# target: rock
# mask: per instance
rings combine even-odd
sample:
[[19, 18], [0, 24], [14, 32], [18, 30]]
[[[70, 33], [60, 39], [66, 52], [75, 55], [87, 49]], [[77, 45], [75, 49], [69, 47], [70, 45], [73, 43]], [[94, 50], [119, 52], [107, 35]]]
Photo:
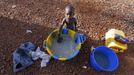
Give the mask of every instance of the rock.
[[10, 19], [14, 19], [14, 16], [10, 16]]
[[6, 14], [10, 15], [13, 13], [9, 12]]
[[87, 69], [87, 66], [83, 65], [85, 66], [82, 66], [83, 69]]
[[70, 68], [69, 73], [73, 73], [73, 70], [71, 69]]
[[99, 33], [95, 33], [96, 37], [98, 34]]
[[61, 8], [56, 8], [58, 10]]
[[13, 10], [15, 7], [16, 9], [16, 5], [12, 5]]
[[26, 30], [26, 33], [32, 33], [32, 30]]

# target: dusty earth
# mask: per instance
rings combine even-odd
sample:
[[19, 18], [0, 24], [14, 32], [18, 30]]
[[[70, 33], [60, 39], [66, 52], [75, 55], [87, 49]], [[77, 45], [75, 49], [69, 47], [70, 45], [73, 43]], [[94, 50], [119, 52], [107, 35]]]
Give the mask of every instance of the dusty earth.
[[[31, 41], [37, 45], [42, 45], [43, 40], [47, 38], [48, 34], [55, 29], [58, 28], [61, 21], [64, 15], [64, 7], [68, 4], [72, 4], [76, 9], [76, 16], [78, 23], [78, 27], [80, 30], [79, 32], [86, 34], [88, 38], [86, 42], [84, 43], [78, 56], [77, 55], [74, 59], [67, 61], [59, 61], [52, 59], [46, 68], [40, 68], [40, 61], [36, 61], [33, 65], [22, 71], [17, 73], [17, 75], [133, 75], [134, 73], [134, 41], [133, 43], [134, 37], [134, 1], [132, 0], [0, 0], [0, 75], [14, 75], [12, 67], [12, 58], [11, 58], [13, 50], [16, 48], [22, 43], [27, 41]], [[112, 72], [98, 72], [91, 68], [88, 64], [88, 60], [90, 52], [90, 48], [93, 44], [93, 46], [103, 45], [104, 44], [100, 41], [100, 39], [110, 28], [114, 28], [122, 30], [126, 33], [126, 35], [132, 42], [128, 45], [128, 49], [126, 52], [118, 54], [120, 63], [118, 68], [116, 71]], [[33, 33], [29, 34], [26, 33], [27, 28], [33, 31]], [[81, 67], [84, 66], [89, 67], [85, 69]]]

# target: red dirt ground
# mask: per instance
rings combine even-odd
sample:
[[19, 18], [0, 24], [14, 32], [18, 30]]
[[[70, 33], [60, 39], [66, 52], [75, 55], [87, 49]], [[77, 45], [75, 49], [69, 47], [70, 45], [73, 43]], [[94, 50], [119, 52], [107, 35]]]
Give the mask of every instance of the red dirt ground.
[[[16, 48], [22, 43], [27, 41], [31, 41], [35, 43], [37, 44], [35, 45], [42, 45], [43, 40], [46, 39], [50, 32], [59, 27], [59, 25], [64, 15], [64, 7], [68, 4], [72, 4], [76, 9], [76, 16], [78, 23], [78, 28], [82, 30], [78, 32], [80, 32], [86, 34], [88, 38], [86, 42], [84, 43], [78, 56], [77, 55], [74, 59], [67, 61], [59, 61], [52, 59], [46, 68], [40, 68], [40, 61], [36, 61], [33, 65], [22, 71], [17, 73], [17, 75], [133, 75], [134, 73], [134, 42], [133, 42], [128, 45], [128, 49], [126, 52], [118, 54], [120, 63], [118, 68], [116, 71], [112, 72], [98, 72], [92, 69], [88, 64], [88, 60], [90, 52], [90, 47], [93, 46], [97, 47], [96, 46], [102, 45], [104, 44], [100, 41], [100, 39], [109, 29], [114, 28], [122, 30], [126, 33], [126, 35], [129, 39], [133, 41], [134, 39], [134, 1], [130, 0], [0, 0], [0, 59], [0, 75], [14, 75], [13, 71], [12, 70], [12, 58], [11, 58], [13, 50]], [[27, 34], [25, 30], [30, 29], [34, 32], [31, 34]], [[89, 67], [86, 70], [81, 67], [85, 65]]]

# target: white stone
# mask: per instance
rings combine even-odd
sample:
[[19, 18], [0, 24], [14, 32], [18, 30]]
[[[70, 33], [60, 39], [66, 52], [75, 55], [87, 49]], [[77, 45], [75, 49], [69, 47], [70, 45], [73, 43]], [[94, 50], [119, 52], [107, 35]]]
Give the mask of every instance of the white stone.
[[15, 7], [16, 9], [16, 5], [12, 5], [13, 10]]
[[26, 30], [26, 33], [32, 33], [32, 30]]
[[87, 69], [87, 66], [82, 66], [83, 69]]

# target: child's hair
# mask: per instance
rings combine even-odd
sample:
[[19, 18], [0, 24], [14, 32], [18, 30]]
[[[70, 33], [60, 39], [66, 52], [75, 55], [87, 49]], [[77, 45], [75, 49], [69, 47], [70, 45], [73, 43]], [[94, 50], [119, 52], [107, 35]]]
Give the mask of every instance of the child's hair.
[[65, 14], [70, 15], [74, 15], [75, 10], [73, 6], [71, 5], [67, 5], [65, 8]]

